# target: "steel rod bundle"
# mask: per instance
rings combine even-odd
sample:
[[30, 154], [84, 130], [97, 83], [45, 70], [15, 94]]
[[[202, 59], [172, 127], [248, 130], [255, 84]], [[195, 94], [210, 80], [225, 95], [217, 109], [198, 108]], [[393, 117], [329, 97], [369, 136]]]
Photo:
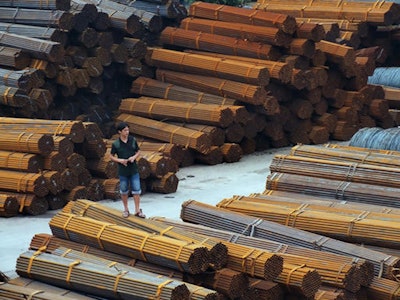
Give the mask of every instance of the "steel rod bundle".
[[0, 168], [22, 171], [30, 173], [36, 173], [43, 169], [43, 161], [41, 157], [37, 154], [10, 151], [0, 150]]
[[201, 132], [168, 124], [158, 121], [128, 114], [120, 114], [117, 118], [118, 121], [124, 121], [131, 125], [135, 129], [135, 133], [147, 137], [154, 138], [158, 140], [178, 144], [198, 151], [202, 153], [210, 152], [211, 142], [207, 135]]
[[178, 84], [184, 87], [191, 87], [197, 89], [198, 91], [205, 92], [220, 96], [234, 98], [242, 102], [255, 105], [261, 105], [267, 108], [269, 103], [270, 98], [264, 88], [259, 86], [213, 77], [198, 75], [166, 70], [157, 69], [156, 74], [157, 79], [167, 83]]
[[68, 137], [64, 136], [53, 136], [54, 147], [54, 151], [55, 151], [59, 152], [62, 156], [67, 157], [73, 153], [74, 151], [74, 144]]
[[141, 23], [147, 29], [151, 32], [159, 32], [162, 28], [162, 19], [160, 15], [152, 12], [137, 8], [129, 6], [125, 4], [107, 0], [94, 1], [92, 0], [84, 0], [91, 3], [92, 3], [101, 8], [112, 9], [114, 10], [132, 14], [138, 17]]
[[192, 89], [150, 78], [141, 76], [132, 81], [132, 85], [130, 91], [136, 94], [158, 98], [162, 98], [172, 100], [202, 103], [206, 104], [229, 105], [236, 105], [238, 101], [236, 100], [217, 95], [201, 92], [197, 90]]
[[214, 52], [224, 54], [249, 57], [272, 60], [277, 60], [281, 55], [281, 54], [276, 47], [265, 43], [248, 41], [237, 38], [220, 35], [216, 34], [204, 33], [200, 31], [180, 29], [168, 26], [162, 30], [160, 37], [160, 42], [164, 44], [183, 47], [198, 50]]
[[91, 179], [89, 183], [87, 185], [87, 191], [88, 199], [92, 199], [94, 201], [99, 201], [104, 199], [104, 187], [100, 181], [101, 180], [95, 179]]
[[[46, 248], [46, 251], [51, 253], [61, 247], [67, 248], [76, 251], [96, 256], [96, 257], [109, 260], [130, 266], [147, 271], [174, 278], [179, 280], [183, 280], [183, 273], [170, 268], [134, 259], [130, 257], [106, 251], [80, 243], [58, 238], [49, 234], [42, 233], [40, 234], [35, 234], [32, 239], [30, 245], [30, 250], [37, 250]], [[68, 205], [68, 204], [62, 209], [64, 210]]]
[[24, 132], [15, 132], [9, 133], [3, 132], [0, 136], [0, 149], [5, 150], [12, 151], [16, 151], [36, 154], [47, 155], [53, 150], [54, 145], [52, 137], [47, 135], [31, 133]]
[[22, 24], [31, 25], [42, 26], [57, 27], [60, 29], [68, 31], [72, 29], [73, 25], [73, 15], [67, 11], [59, 10], [50, 10], [19, 8], [14, 8], [0, 7], [0, 21], [2, 22]]
[[345, 161], [336, 161], [332, 160], [306, 157], [304, 157], [293, 155], [276, 155], [273, 159], [270, 165], [270, 171], [312, 176], [354, 182], [395, 187], [398, 187], [400, 182], [397, 182], [398, 169], [393, 167], [389, 167], [364, 163], [356, 163]]
[[146, 179], [146, 185], [149, 191], [166, 194], [173, 193], [177, 191], [179, 180], [175, 173], [176, 172], [169, 172], [159, 178], [150, 177]]
[[364, 6], [362, 5], [349, 5], [350, 1], [343, 2], [339, 5], [331, 3], [327, 5], [321, 4], [322, 2], [313, 3], [309, 4], [308, 2], [287, 2], [284, 4], [266, 0], [267, 1], [260, 1], [252, 8], [270, 12], [278, 12], [282, 14], [288, 14], [294, 17], [311, 18], [319, 18], [323, 17], [333, 19], [344, 19], [348, 20], [353, 19], [367, 22], [376, 25], [390, 25], [397, 21], [398, 4], [388, 3], [387, 4], [375, 5], [371, 1]]
[[145, 159], [149, 164], [150, 170], [150, 174], [149, 176], [160, 178], [166, 174], [170, 171], [168, 162], [166, 157], [164, 157], [161, 153], [157, 152], [151, 152], [141, 151], [141, 157]]
[[[50, 225], [53, 234], [59, 237], [85, 243], [113, 252], [129, 256], [146, 261], [154, 262], [183, 271], [194, 274], [202, 273], [208, 268], [209, 262], [209, 255], [208, 251], [205, 247], [198, 244], [189, 244], [185, 242], [161, 236], [155, 236], [146, 232], [95, 220], [90, 218], [77, 216], [69, 214], [60, 213], [52, 218]], [[83, 230], [86, 227], [89, 231]]]
[[2, 2], [2, 6], [5, 7], [14, 7], [29, 8], [40, 9], [61, 10], [68, 10], [70, 7], [70, 1], [68, 0], [51, 0], [44, 3], [40, 1], [33, 0], [29, 1], [23, 1], [19, 0], [15, 1], [13, 0], [10, 0]]
[[306, 188], [306, 194], [317, 195], [322, 196], [327, 198], [340, 199], [370, 204], [382, 205], [399, 208], [399, 203], [395, 195], [399, 192], [399, 188], [345, 181], [293, 174], [275, 172], [267, 177], [266, 189], [291, 191], [302, 192]]
[[0, 22], [0, 30], [11, 34], [22, 35], [33, 38], [36, 38], [50, 41], [57, 42], [64, 46], [66, 44], [68, 37], [66, 32], [59, 30], [61, 29], [47, 27], [35, 26], [19, 24], [9, 23]]
[[37, 107], [39, 111], [40, 110], [46, 111], [52, 103], [53, 101], [53, 97], [50, 91], [46, 89], [40, 88], [32, 88], [28, 95], [30, 99], [31, 102], [32, 100]]
[[186, 52], [157, 48], [148, 48], [146, 56], [146, 61], [149, 65], [164, 69], [168, 69], [201, 75], [210, 76], [257, 85], [268, 85], [270, 77], [269, 70], [266, 66], [252, 64], [242, 61], [228, 59], [224, 59], [201, 54]]
[[2, 193], [4, 194], [12, 197], [16, 197], [18, 201], [19, 207], [19, 213], [36, 216], [37, 215], [41, 215], [46, 213], [49, 207], [48, 203], [46, 199], [42, 197], [39, 197], [35, 195], [27, 193], [5, 192]]
[[[183, 283], [154, 276], [146, 275], [142, 272], [133, 273], [133, 271], [123, 272], [105, 266], [101, 266], [79, 260], [75, 260], [57, 256], [50, 254], [31, 251], [27, 251], [19, 256], [17, 260], [17, 273], [22, 276], [45, 280], [49, 283], [54, 283], [65, 288], [72, 287], [78, 290], [95, 294], [102, 297], [106, 296], [109, 299], [129, 299], [134, 295], [143, 299], [152, 296], [161, 299], [189, 299], [190, 292]], [[102, 289], [98, 288], [101, 283]]]
[[170, 122], [168, 121], [167, 123], [171, 124], [188, 128], [206, 133], [207, 133], [211, 140], [213, 146], [220, 146], [224, 143], [225, 139], [225, 133], [224, 129], [216, 126], [212, 126], [200, 124], [186, 123]]
[[[326, 144], [322, 147], [303, 145], [298, 145], [293, 147], [290, 154], [296, 156], [298, 156], [323, 159], [333, 161], [344, 161], [358, 164], [363, 163], [370, 165], [392, 168], [396, 168], [399, 166], [398, 159], [400, 152], [397, 151], [373, 149], [367, 147], [347, 146], [343, 147], [337, 144]], [[357, 135], [353, 141], [356, 145], [356, 138], [360, 136]]]
[[121, 43], [128, 51], [128, 52], [132, 58], [137, 58], [141, 59], [144, 58], [147, 51], [147, 46], [145, 42], [139, 39], [135, 38], [128, 37], [124, 37]]
[[21, 49], [30, 53], [33, 57], [46, 59], [52, 62], [59, 62], [64, 55], [64, 49], [60, 43], [41, 39], [32, 37], [28, 37], [16, 34], [8, 33], [4, 31], [0, 31], [0, 45], [12, 47]]
[[104, 186], [104, 190], [105, 198], [115, 200], [120, 199], [120, 190], [119, 179], [117, 178], [111, 178], [109, 179], [99, 179], [101, 184]]
[[196, 284], [197, 280], [202, 285], [208, 288], [215, 290], [231, 299], [235, 299], [240, 298], [249, 285], [249, 280], [247, 275], [243, 273], [229, 269], [230, 268], [224, 268], [214, 272], [201, 275], [199, 279], [193, 277], [193, 280]]
[[289, 34], [293, 34], [296, 29], [296, 22], [294, 18], [288, 14], [284, 15], [279, 13], [264, 12], [260, 10], [246, 9], [242, 8], [203, 2], [198, 1], [191, 4], [189, 8], [189, 15], [192, 16], [207, 19], [246, 24], [270, 27], [276, 27]]
[[210, 259], [212, 266], [216, 269], [220, 269], [225, 266], [227, 259], [228, 251], [227, 247], [217, 240], [210, 239], [202, 235], [194, 234], [181, 229], [172, 227], [156, 221], [147, 219], [132, 218], [125, 218], [121, 217], [120, 211], [107, 207], [98, 203], [83, 199], [80, 199], [71, 204], [67, 209], [73, 214], [77, 214], [98, 220], [106, 222], [114, 223], [118, 225], [145, 231], [151, 233], [156, 233], [162, 236], [166, 236], [174, 239], [202, 244], [208, 248], [210, 252]]
[[41, 173], [47, 182], [47, 186], [50, 193], [54, 195], [55, 195], [62, 191], [63, 189], [60, 172], [56, 171], [45, 170], [41, 172]]
[[91, 173], [96, 176], [102, 178], [117, 178], [118, 176], [118, 172], [117, 164], [109, 159], [109, 157], [107, 153], [104, 156], [98, 159], [87, 159], [86, 162], [86, 166]]
[[210, 151], [206, 154], [204, 154], [196, 152], [194, 153], [194, 157], [195, 161], [203, 164], [214, 165], [219, 164], [223, 162], [223, 156], [221, 151], [219, 147], [217, 146], [211, 146]]
[[62, 200], [66, 203], [71, 202], [69, 201], [74, 201], [78, 199], [84, 199], [88, 198], [87, 191], [87, 187], [85, 186], [79, 185], [79, 182], [78, 185], [69, 190], [64, 189], [63, 191], [58, 194]]
[[239, 145], [235, 143], [225, 143], [219, 147], [221, 152], [222, 153], [224, 162], [232, 163], [233, 162], [238, 162], [243, 156], [243, 151], [240, 145]]
[[378, 299], [387, 300], [396, 299], [396, 300], [400, 299], [399, 289], [400, 285], [398, 281], [394, 280], [385, 279], [385, 278], [374, 277], [374, 279], [371, 283], [367, 290], [367, 295], [372, 299]]
[[62, 186], [63, 186], [65, 190], [69, 191], [71, 190], [78, 185], [78, 175], [73, 172], [68, 168], [66, 168], [61, 172], [61, 176]]
[[169, 19], [173, 19], [182, 17], [186, 15], [186, 9], [181, 7], [179, 2], [169, 0], [162, 4], [149, 1], [138, 1], [124, 0], [128, 6], [141, 10], [153, 13], [162, 17]]
[[139, 98], [128, 98], [122, 99], [119, 108], [120, 112], [158, 120], [184, 121], [185, 122], [203, 124], [217, 126], [225, 128], [233, 122], [233, 115], [231, 110], [226, 106], [222, 106], [214, 104], [190, 103], [185, 103], [180, 101], [168, 100], [143, 96]]
[[150, 141], [142, 140], [138, 139], [138, 144], [141, 150], [145, 151], [156, 152], [162, 153], [165, 156], [169, 157], [173, 159], [178, 163], [180, 162], [182, 157], [183, 157], [183, 150], [181, 146], [171, 143], [154, 142]]
[[47, 209], [52, 210], [58, 210], [64, 207], [66, 204], [65, 200], [57, 194], [57, 195], [49, 193], [45, 198], [48, 203], [49, 208]]
[[90, 297], [78, 296], [76, 299], [74, 295], [71, 295], [71, 299], [69, 295], [65, 295], [54, 293], [51, 291], [43, 289], [36, 289], [29, 287], [20, 286], [15, 284], [5, 283], [0, 284], [0, 299], [21, 299], [26, 298], [24, 299], [41, 300], [55, 300], [78, 299], [95, 299]]
[[37, 173], [22, 172], [9, 170], [0, 170], [0, 188], [5, 191], [14, 192], [23, 192], [30, 193], [34, 194], [39, 197], [44, 197], [49, 193], [46, 182], [44, 178], [41, 174]]
[[23, 70], [18, 70], [0, 69], [0, 79], [3, 85], [22, 89], [28, 93], [32, 88], [39, 87], [43, 85], [44, 81], [43, 77], [39, 71], [32, 68], [28, 68]]
[[[356, 245], [344, 242], [313, 233], [300, 230], [264, 220], [218, 208], [193, 200], [183, 203], [181, 211], [181, 220], [208, 226], [217, 229], [221, 229], [233, 232], [292, 245], [299, 246], [310, 249], [315, 249], [341, 255], [347, 255], [364, 259], [373, 264], [374, 266], [375, 275], [381, 275], [390, 276], [393, 268], [397, 268], [399, 261], [398, 257], [391, 256], [375, 251], [366, 249]], [[229, 224], [228, 228], [226, 224]]]
[[284, 290], [281, 284], [276, 283], [276, 282], [258, 279], [249, 277], [249, 285], [245, 292], [244, 290], [244, 295], [248, 296], [248, 299], [269, 299], [284, 300]]
[[321, 41], [315, 44], [317, 50], [318, 49], [322, 51], [326, 54], [327, 60], [333, 63], [340, 64], [346, 66], [348, 66], [355, 61], [355, 52], [354, 48], [347, 46], [338, 44], [331, 42], [325, 41]]
[[83, 125], [81, 121], [72, 121], [54, 120], [34, 119], [22, 118], [0, 117], [0, 127], [5, 130], [9, 130], [18, 131], [23, 128], [23, 130], [32, 135], [35, 133], [45, 135], [45, 134], [58, 135], [65, 136], [70, 138], [72, 142], [77, 143], [83, 142], [84, 138], [84, 129]]
[[127, 12], [119, 11], [114, 9], [103, 7], [99, 7], [98, 5], [98, 11], [101, 12], [106, 13], [109, 17], [110, 27], [124, 31], [132, 35], [136, 33], [140, 30], [142, 26], [140, 22], [140, 18], [134, 14]]
[[252, 25], [229, 22], [189, 17], [184, 19], [180, 23], [180, 28], [197, 31], [218, 34], [225, 36], [247, 39], [256, 42], [262, 42], [276, 46], [287, 47], [289, 44], [292, 37], [278, 28]]
[[1, 60], [0, 65], [3, 66], [7, 67], [11, 67], [15, 69], [23, 69], [29, 66], [30, 62], [30, 56], [27, 52], [20, 49], [18, 49], [10, 47], [6, 47], [2, 46], [1, 48], [0, 46], [0, 58]]
[[12, 217], [18, 215], [19, 209], [19, 204], [17, 198], [13, 196], [4, 194], [0, 194], [0, 216], [3, 217]]
[[49, 170], [58, 171], [62, 172], [67, 166], [66, 158], [60, 153], [57, 151], [53, 151], [47, 155], [43, 158], [43, 165], [44, 169]]
[[297, 27], [295, 35], [298, 38], [302, 38], [309, 39], [315, 42], [317, 42], [323, 39], [326, 39], [326, 35], [327, 35], [324, 27], [322, 24], [307, 22], [300, 21], [296, 18], [297, 23]]
[[287, 83], [290, 81], [293, 67], [289, 63], [283, 62], [273, 61], [264, 59], [260, 59], [242, 56], [229, 55], [225, 54], [221, 54], [209, 52], [189, 50], [186, 52], [190, 53], [198, 54], [213, 57], [219, 58], [225, 61], [229, 60], [240, 62], [251, 65], [268, 68], [269, 73], [269, 77], [277, 80], [283, 83]]

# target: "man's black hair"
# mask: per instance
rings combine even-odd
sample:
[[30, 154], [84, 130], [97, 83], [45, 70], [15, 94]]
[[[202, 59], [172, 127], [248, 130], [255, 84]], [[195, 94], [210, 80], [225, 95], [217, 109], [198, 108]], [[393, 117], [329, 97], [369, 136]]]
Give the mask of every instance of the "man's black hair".
[[128, 127], [129, 129], [129, 125], [125, 122], [120, 122], [117, 126], [117, 131], [121, 131], [125, 128]]

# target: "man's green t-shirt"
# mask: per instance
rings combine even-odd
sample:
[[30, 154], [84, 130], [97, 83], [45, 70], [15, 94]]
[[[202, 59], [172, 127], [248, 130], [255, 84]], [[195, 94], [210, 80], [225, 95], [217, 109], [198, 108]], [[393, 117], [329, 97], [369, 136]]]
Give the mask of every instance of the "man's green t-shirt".
[[[111, 152], [112, 156], [113, 155], [117, 154], [118, 158], [126, 159], [135, 154], [139, 151], [139, 147], [136, 140], [133, 136], [129, 135], [128, 137], [128, 141], [125, 143], [119, 138], [112, 143]], [[138, 173], [138, 166], [135, 160], [133, 163], [128, 162], [127, 167], [122, 164], [118, 164], [118, 174], [121, 176], [130, 176]]]

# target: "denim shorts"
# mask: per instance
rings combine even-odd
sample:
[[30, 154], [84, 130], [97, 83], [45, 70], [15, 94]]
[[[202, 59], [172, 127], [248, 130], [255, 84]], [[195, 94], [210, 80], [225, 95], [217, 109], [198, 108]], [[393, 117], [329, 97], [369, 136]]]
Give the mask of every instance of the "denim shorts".
[[131, 176], [119, 176], [120, 182], [120, 193], [123, 194], [128, 194], [129, 192], [129, 186], [131, 189], [132, 194], [141, 194], [140, 176], [139, 173], [137, 173]]

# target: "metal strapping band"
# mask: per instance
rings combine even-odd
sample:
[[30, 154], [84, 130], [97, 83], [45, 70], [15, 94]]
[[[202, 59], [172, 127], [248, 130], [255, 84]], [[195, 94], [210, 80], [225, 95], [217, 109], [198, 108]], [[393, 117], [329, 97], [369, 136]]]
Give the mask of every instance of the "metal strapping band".
[[85, 245], [84, 246], [82, 250], [82, 253], [87, 253], [89, 251], [90, 247], [91, 246]]
[[144, 248], [147, 241], [150, 236], [151, 235], [146, 235], [143, 240], [140, 246], [139, 250], [142, 257], [144, 261], [147, 261], [147, 259], [143, 251]]
[[66, 282], [69, 286], [70, 282], [70, 279], [73, 267], [74, 267], [80, 264], [82, 262], [79, 260], [77, 260], [73, 262], [68, 266], [68, 270], [66, 278]]
[[199, 32], [196, 36], [195, 41], [195, 45], [196, 49], [200, 49], [199, 42], [200, 37], [201, 39], [202, 32]]
[[110, 268], [111, 268], [117, 265], [118, 262], [113, 261], [112, 263], [111, 261], [111, 263], [106, 266]]
[[353, 163], [349, 165], [348, 170], [346, 176], [346, 181], [351, 181], [357, 169], [358, 165], [358, 163]]
[[249, 16], [249, 19], [252, 25], [254, 25], [254, 21], [253, 17], [258, 13], [258, 10], [254, 10]]
[[232, 234], [229, 239], [228, 241], [234, 243], [236, 243], [238, 239], [240, 236], [241, 235], [236, 234]]
[[373, 9], [372, 8], [368, 8], [365, 15], [365, 21], [369, 20], [368, 19], [369, 12]]
[[309, 6], [305, 5], [300, 9], [300, 17], [303, 18], [304, 18], [304, 9], [305, 9]]
[[100, 248], [100, 249], [104, 250], [104, 247], [101, 241], [101, 236], [104, 230], [107, 228], [108, 224], [103, 224], [102, 228], [101, 228], [96, 236], [98, 244], [99, 244]]
[[184, 245], [181, 245], [175, 257], [175, 262], [177, 263], [178, 267], [181, 272], [184, 272], [184, 270], [179, 260], [179, 258], [184, 247]]
[[386, 260], [387, 261], [391, 258], [393, 257], [391, 256], [387, 256], [386, 258], [380, 261], [380, 268], [378, 276], [380, 279], [383, 276], [384, 268]]
[[122, 277], [128, 273], [128, 271], [122, 271], [124, 272], [120, 272], [116, 277], [115, 284], [114, 282], [113, 292], [116, 293], [117, 293], [118, 285], [121, 278]]
[[142, 94], [143, 94], [143, 89], [146, 85], [148, 83], [148, 79], [144, 79], [144, 82], [140, 83], [139, 93]]
[[[304, 203], [297, 208], [293, 210], [287, 215], [285, 223], [285, 226], [295, 227], [296, 220], [298, 215], [299, 215], [305, 211], [303, 208], [304, 208], [308, 205]], [[292, 218], [293, 216], [293, 220]]]
[[286, 280], [286, 286], [289, 286], [290, 281], [291, 277], [292, 274], [297, 270], [306, 266], [306, 264], [302, 264], [302, 265], [297, 266], [291, 270], [288, 274], [288, 276]]
[[259, 218], [254, 220], [252, 222], [246, 226], [242, 233], [240, 234], [245, 235], [246, 235], [246, 232], [250, 229], [248, 236], [253, 237], [256, 226], [260, 225], [263, 221], [264, 220]]
[[160, 231], [159, 235], [162, 236], [167, 232], [174, 228], [174, 226], [170, 226], [164, 229], [165, 230]]
[[204, 94], [203, 92], [199, 92], [197, 100], [198, 103], [202, 103], [203, 98]]
[[319, 239], [313, 242], [314, 246], [314, 248], [316, 248], [320, 250], [322, 249], [323, 244], [325, 244], [329, 239], [330, 241], [330, 238], [323, 236], [322, 235]]
[[57, 126], [54, 132], [54, 134], [55, 136], [63, 133], [64, 130], [67, 125], [67, 122], [60, 122]]
[[338, 270], [337, 275], [335, 281], [335, 283], [338, 283], [339, 281], [339, 277], [345, 267], [349, 265], [348, 263], [343, 263], [340, 269]]
[[335, 198], [338, 199], [343, 199], [345, 191], [351, 184], [350, 182], [342, 181], [338, 186], [335, 192]]
[[354, 227], [355, 222], [357, 222], [366, 218], [370, 212], [368, 211], [363, 211], [355, 218], [350, 221], [347, 233], [348, 236], [351, 236], [351, 233]]
[[67, 220], [62, 229], [63, 229], [63, 231], [65, 235], [68, 240], [71, 240], [67, 230], [67, 227], [69, 223], [74, 217], [74, 215], [69, 215]]
[[33, 263], [33, 262], [37, 256], [38, 256], [43, 253], [43, 251], [47, 248], [43, 246], [41, 247], [37, 250], [37, 251], [33, 253], [29, 260], [28, 266], [27, 269], [27, 273], [29, 278], [31, 278], [31, 270]]
[[6, 105], [9, 104], [8, 99], [8, 94], [11, 89], [11, 87], [7, 87], [3, 95], [3, 98]]
[[33, 296], [38, 295], [36, 294], [44, 293], [44, 291], [42, 290], [37, 290], [32, 292], [31, 292], [26, 299], [29, 300], [31, 300]]
[[153, 118], [152, 113], [153, 108], [155, 104], [159, 102], [158, 100], [154, 100], [150, 105], [148, 113], [149, 113], [149, 117], [152, 118]]
[[160, 299], [161, 294], [163, 287], [167, 285], [172, 282], [174, 281], [172, 280], [167, 280], [164, 282], [159, 285], [158, 284], [157, 291], [155, 297], [155, 299]]
[[71, 249], [67, 249], [64, 251], [65, 252], [60, 255], [62, 257], [67, 257], [65, 256], [73, 250]]
[[190, 121], [190, 113], [192, 109], [193, 108], [199, 104], [195, 103], [190, 106], [189, 107], [186, 112], [185, 119], [186, 121]]
[[289, 246], [288, 244], [280, 244], [278, 248], [273, 252], [278, 253], [286, 253], [287, 250]]
[[173, 143], [173, 136], [180, 128], [181, 127], [177, 127], [177, 128], [172, 131], [174, 132], [171, 132], [170, 139], [170, 143]]
[[[257, 250], [254, 248], [252, 249], [251, 249], [241, 257], [242, 261], [241, 266], [242, 264], [242, 272], [245, 273], [246, 273], [246, 261], [249, 256], [254, 252]], [[254, 263], [254, 261], [251, 262]]]
[[225, 5], [221, 5], [215, 9], [214, 14], [216, 20], [219, 20], [219, 12], [224, 6]]
[[164, 99], [168, 99], [169, 92], [170, 90], [174, 85], [172, 84], [168, 84], [168, 85], [165, 90], [164, 97]]

